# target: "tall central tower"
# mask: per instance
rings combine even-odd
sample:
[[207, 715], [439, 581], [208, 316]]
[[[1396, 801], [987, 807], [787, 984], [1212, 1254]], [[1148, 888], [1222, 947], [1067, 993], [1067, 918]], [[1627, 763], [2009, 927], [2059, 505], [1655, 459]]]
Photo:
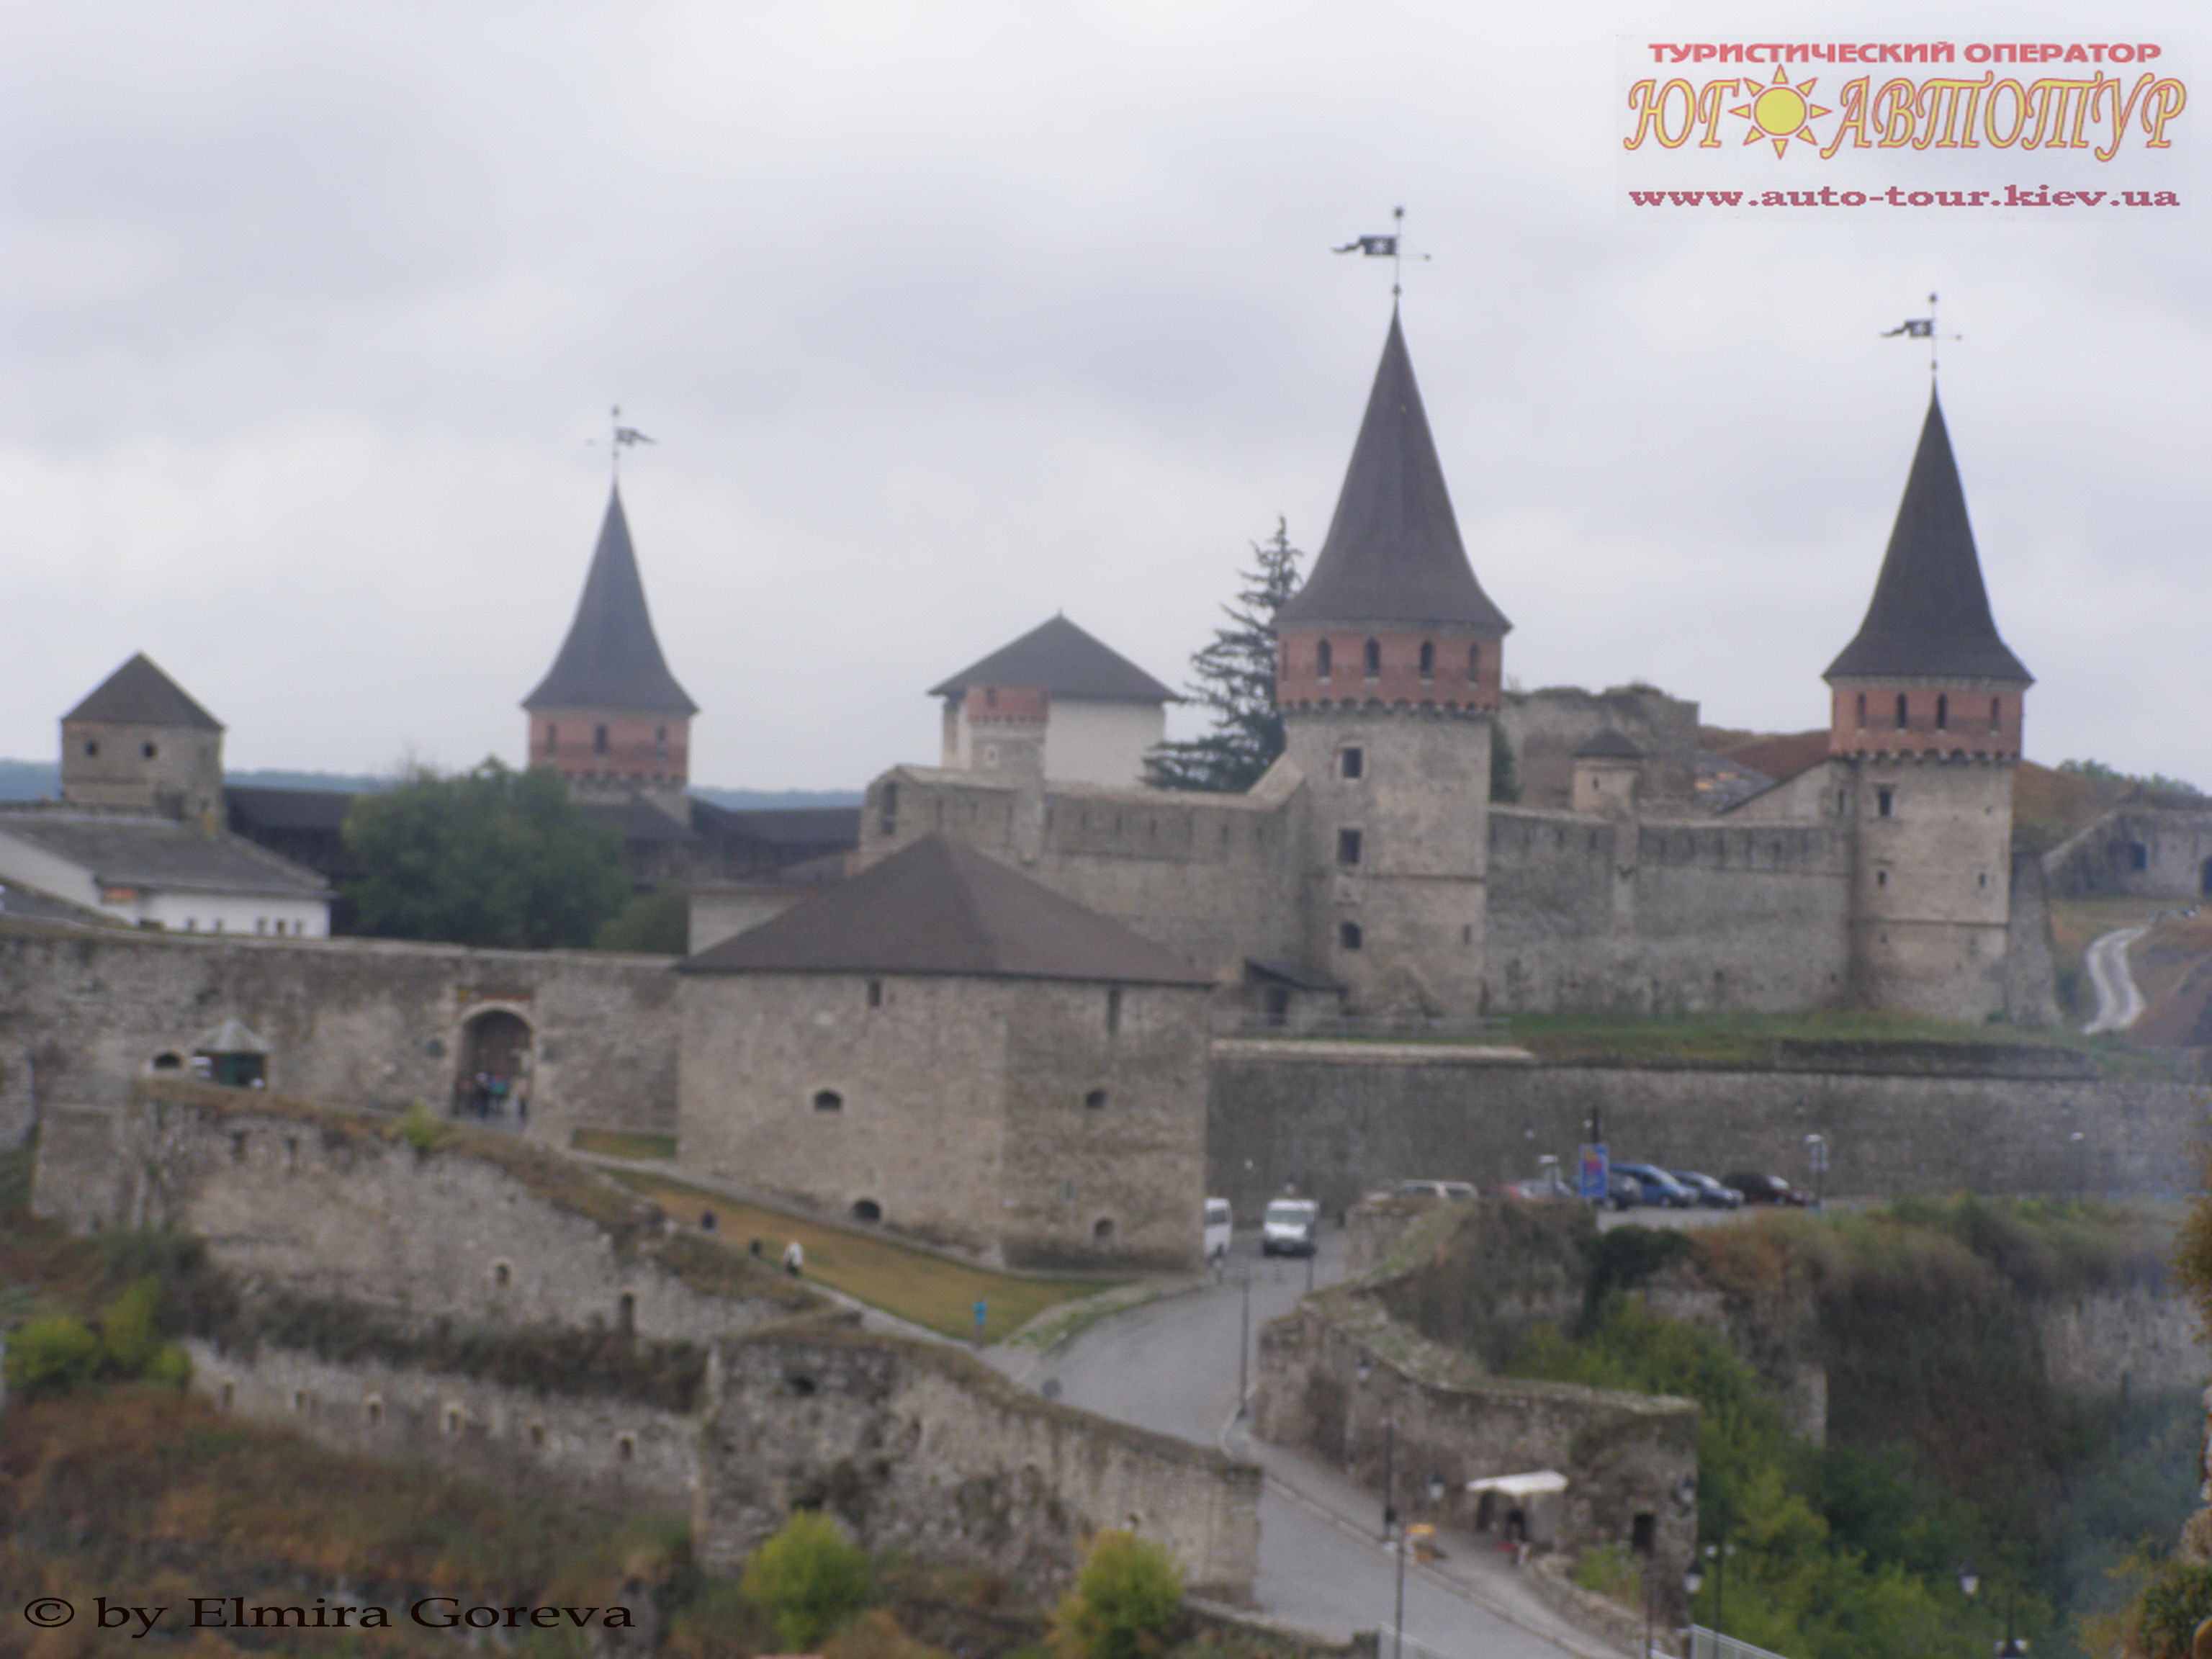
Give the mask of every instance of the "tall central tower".
[[1492, 723], [1502, 683], [1502, 640], [1511, 626], [1476, 581], [1461, 538], [1395, 309], [1328, 535], [1308, 580], [1279, 612], [1278, 702], [1285, 715], [1287, 754], [1304, 775], [1309, 793], [1302, 901], [1308, 961], [1334, 974], [1357, 1010], [1473, 1015], [1480, 1006]]
[[1941, 404], [1933, 395], [1869, 608], [1857, 634], [1826, 672], [1832, 692], [1831, 754], [1839, 762], [1839, 807], [1851, 825], [1855, 848], [1852, 959], [1857, 999], [1869, 1004], [1958, 1019], [1980, 1020], [2005, 1008], [2013, 780], [2021, 748], [2025, 694], [2033, 678], [1996, 629]]
[[599, 539], [570, 629], [550, 672], [522, 704], [529, 717], [528, 754], [531, 765], [551, 765], [564, 777], [574, 799], [614, 804], [638, 796], [687, 822], [688, 720], [698, 709], [668, 669], [652, 623], [618, 487], [611, 492]]

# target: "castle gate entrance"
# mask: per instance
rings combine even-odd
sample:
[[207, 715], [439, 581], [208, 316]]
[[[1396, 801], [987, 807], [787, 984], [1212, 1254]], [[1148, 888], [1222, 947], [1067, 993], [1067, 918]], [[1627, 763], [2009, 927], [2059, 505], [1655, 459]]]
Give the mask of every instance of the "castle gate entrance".
[[507, 1010], [493, 1009], [474, 1015], [463, 1027], [455, 1083], [454, 1115], [526, 1121], [533, 1035], [526, 1020]]

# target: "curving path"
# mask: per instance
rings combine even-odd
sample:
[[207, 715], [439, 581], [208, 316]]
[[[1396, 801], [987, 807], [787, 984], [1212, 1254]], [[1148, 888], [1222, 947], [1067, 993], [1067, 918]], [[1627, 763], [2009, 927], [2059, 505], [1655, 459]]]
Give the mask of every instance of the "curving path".
[[2109, 932], [2092, 942], [2087, 951], [2086, 964], [2099, 1000], [2096, 1015], [2083, 1029], [2084, 1035], [2123, 1031], [2144, 1012], [2145, 1000], [2133, 979], [2126, 956], [2134, 941], [2150, 930], [2148, 924]]

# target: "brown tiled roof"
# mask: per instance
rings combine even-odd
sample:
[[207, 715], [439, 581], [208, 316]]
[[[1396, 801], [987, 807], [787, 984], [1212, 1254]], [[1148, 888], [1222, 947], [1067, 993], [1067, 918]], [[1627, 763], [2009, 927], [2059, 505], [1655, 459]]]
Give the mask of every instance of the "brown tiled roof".
[[2033, 678], [1998, 635], [1992, 617], [1941, 404], [1933, 395], [1869, 608], [1857, 634], [1826, 671], [1827, 678], [1971, 678], [2030, 684]]
[[1479, 586], [1465, 550], [1395, 311], [1330, 529], [1310, 577], [1278, 613], [1277, 623], [1456, 624], [1488, 636], [1502, 636], [1511, 625]]
[[128, 659], [63, 718], [66, 721], [92, 721], [125, 725], [191, 727], [222, 732], [223, 726], [143, 653], [138, 653]]
[[931, 696], [959, 696], [971, 685], [1040, 689], [1060, 698], [1157, 702], [1177, 701], [1176, 693], [1062, 616], [1056, 617], [931, 689]]
[[923, 837], [843, 883], [684, 961], [680, 970], [696, 973], [871, 973], [1056, 979], [1083, 981], [1209, 986], [1212, 979], [1198, 967], [966, 846], [933, 835]]

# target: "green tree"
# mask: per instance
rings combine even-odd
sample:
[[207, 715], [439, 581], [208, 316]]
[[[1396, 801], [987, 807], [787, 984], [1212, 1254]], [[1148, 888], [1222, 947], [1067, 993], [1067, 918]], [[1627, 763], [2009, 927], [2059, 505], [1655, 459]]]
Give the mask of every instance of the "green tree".
[[11, 1389], [27, 1396], [70, 1391], [90, 1381], [99, 1370], [102, 1356], [99, 1336], [82, 1322], [67, 1315], [53, 1315], [29, 1320], [9, 1338], [6, 1353], [6, 1376]]
[[1163, 1546], [1123, 1530], [1101, 1533], [1086, 1557], [1074, 1588], [1056, 1609], [1049, 1646], [1056, 1659], [1155, 1659], [1172, 1644], [1182, 1624], [1183, 1580], [1180, 1569]]
[[420, 769], [397, 787], [357, 797], [344, 825], [344, 838], [366, 872], [343, 888], [356, 907], [357, 933], [509, 949], [589, 946], [600, 924], [622, 908], [629, 894], [617, 831], [586, 819], [569, 800], [563, 781], [548, 768], [516, 772], [489, 758], [468, 773], [447, 775]]
[[623, 909], [599, 927], [593, 944], [600, 951], [674, 955], [688, 953], [689, 900], [681, 887], [671, 884], [631, 898]]
[[1285, 521], [1280, 519], [1271, 539], [1253, 545], [1255, 568], [1239, 574], [1244, 583], [1236, 604], [1222, 607], [1230, 625], [1216, 629], [1213, 640], [1194, 654], [1191, 696], [1212, 712], [1214, 728], [1196, 739], [1161, 743], [1146, 759], [1153, 783], [1164, 788], [1231, 793], [1249, 789], [1283, 751], [1285, 734], [1274, 696], [1277, 653], [1276, 613], [1298, 586], [1301, 553], [1288, 542]]
[[1522, 799], [1515, 752], [1503, 726], [1493, 720], [1492, 730], [1491, 769], [1489, 799], [1495, 804], [1516, 804]]
[[752, 1554], [739, 1581], [743, 1597], [773, 1618], [779, 1642], [787, 1654], [809, 1652], [841, 1624], [866, 1606], [872, 1591], [866, 1555], [845, 1538], [832, 1518], [816, 1510], [799, 1510]]

